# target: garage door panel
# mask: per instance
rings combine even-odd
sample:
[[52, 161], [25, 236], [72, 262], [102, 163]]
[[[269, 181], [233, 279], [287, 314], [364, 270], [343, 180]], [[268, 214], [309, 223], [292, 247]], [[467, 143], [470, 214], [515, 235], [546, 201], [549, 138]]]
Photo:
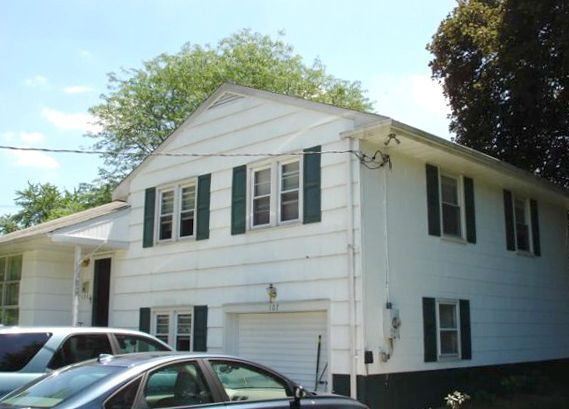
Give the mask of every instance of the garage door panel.
[[[318, 346], [318, 337], [321, 335], [320, 372], [325, 368], [327, 360], [327, 324], [325, 312], [304, 312], [302, 313], [286, 313], [240, 314], [238, 318], [238, 355], [261, 363], [273, 368], [309, 389], [313, 389], [316, 375], [316, 366]], [[325, 390], [322, 384], [317, 390]], [[327, 372], [323, 378], [327, 379]]]

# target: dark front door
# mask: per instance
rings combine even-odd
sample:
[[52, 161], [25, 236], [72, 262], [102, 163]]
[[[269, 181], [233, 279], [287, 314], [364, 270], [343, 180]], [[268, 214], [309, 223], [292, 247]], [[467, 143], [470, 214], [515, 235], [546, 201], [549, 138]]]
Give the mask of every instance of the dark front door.
[[95, 260], [94, 269], [93, 299], [92, 308], [92, 326], [99, 326], [104, 327], [108, 326], [109, 298], [110, 288], [111, 258], [101, 259]]

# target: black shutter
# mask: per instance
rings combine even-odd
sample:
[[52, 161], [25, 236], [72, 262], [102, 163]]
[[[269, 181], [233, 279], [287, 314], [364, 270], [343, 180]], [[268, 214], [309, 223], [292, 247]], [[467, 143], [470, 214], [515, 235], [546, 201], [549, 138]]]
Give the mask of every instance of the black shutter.
[[151, 310], [152, 309], [144, 307], [146, 308], [140, 308], [139, 311], [139, 330], [143, 332], [150, 333], [151, 321]]
[[538, 206], [537, 201], [532, 199], [530, 202], [531, 227], [532, 233], [533, 249], [533, 253], [537, 256], [541, 255], [540, 241], [539, 232], [539, 227]]
[[468, 242], [472, 243], [476, 243], [476, 231], [475, 210], [474, 187], [473, 183], [473, 179], [467, 177], [463, 177], [464, 187], [465, 214], [466, 222], [466, 237]]
[[154, 222], [155, 212], [156, 192], [156, 188], [148, 188], [145, 192], [144, 220], [143, 223], [143, 247], [145, 248], [153, 246], [154, 242]]
[[514, 219], [513, 208], [512, 194], [509, 190], [504, 190], [503, 193], [504, 210], [505, 218], [506, 238], [507, 250], [515, 251], [516, 247], [515, 240]]
[[441, 235], [440, 214], [439, 191], [439, 184], [438, 167], [427, 164], [426, 169], [427, 202], [428, 210], [428, 231], [429, 235], [439, 236]]
[[303, 158], [303, 224], [318, 222], [321, 222], [321, 146], [304, 149], [305, 154]]
[[424, 362], [433, 362], [437, 361], [437, 345], [436, 312], [436, 304], [434, 298], [423, 298], [423, 313], [424, 335]]
[[472, 359], [471, 342], [471, 336], [470, 313], [470, 305], [468, 300], [459, 300], [460, 318], [461, 352], [461, 358], [464, 360], [468, 360]]
[[234, 235], [246, 233], [246, 191], [247, 169], [245, 165], [244, 165], [233, 168], [232, 187], [232, 197], [231, 220], [231, 234]]
[[210, 202], [210, 196], [211, 174], [207, 174], [198, 176], [197, 212], [196, 240], [201, 240], [210, 238], [209, 237]]
[[194, 306], [194, 318], [193, 322], [194, 326], [193, 331], [193, 351], [198, 352], [207, 352], [207, 321], [208, 309], [207, 305], [203, 306]]

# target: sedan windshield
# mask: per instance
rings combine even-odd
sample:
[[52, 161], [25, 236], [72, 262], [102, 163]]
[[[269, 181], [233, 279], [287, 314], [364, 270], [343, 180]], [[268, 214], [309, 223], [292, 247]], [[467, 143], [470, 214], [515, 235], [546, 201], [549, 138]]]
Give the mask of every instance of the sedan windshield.
[[25, 367], [29, 362], [50, 338], [51, 334], [43, 332], [41, 333], [8, 333], [0, 334], [0, 371], [5, 372], [11, 372], [18, 371]]
[[82, 392], [90, 386], [101, 381], [106, 377], [110, 375], [122, 371], [125, 367], [92, 365], [73, 368], [59, 372], [55, 372], [42, 380], [22, 390], [13, 396], [12, 394], [0, 399], [0, 406], [24, 407], [39, 408], [51, 408], [76, 395]]

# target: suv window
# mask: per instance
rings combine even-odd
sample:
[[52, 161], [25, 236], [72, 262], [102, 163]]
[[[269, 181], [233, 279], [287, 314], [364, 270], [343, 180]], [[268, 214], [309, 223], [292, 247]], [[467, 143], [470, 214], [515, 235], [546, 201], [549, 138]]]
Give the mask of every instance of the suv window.
[[79, 334], [70, 336], [59, 348], [48, 365], [48, 369], [56, 369], [68, 365], [97, 357], [101, 354], [112, 354], [112, 351], [108, 336], [105, 334]]
[[169, 351], [170, 349], [163, 345], [151, 339], [148, 339], [140, 336], [121, 334], [114, 334], [117, 340], [120, 348], [120, 353], [146, 352], [163, 351]]
[[7, 372], [12, 372], [21, 370], [32, 359], [48, 340], [52, 334], [48, 333], [27, 333], [23, 334], [0, 334], [0, 371]]

